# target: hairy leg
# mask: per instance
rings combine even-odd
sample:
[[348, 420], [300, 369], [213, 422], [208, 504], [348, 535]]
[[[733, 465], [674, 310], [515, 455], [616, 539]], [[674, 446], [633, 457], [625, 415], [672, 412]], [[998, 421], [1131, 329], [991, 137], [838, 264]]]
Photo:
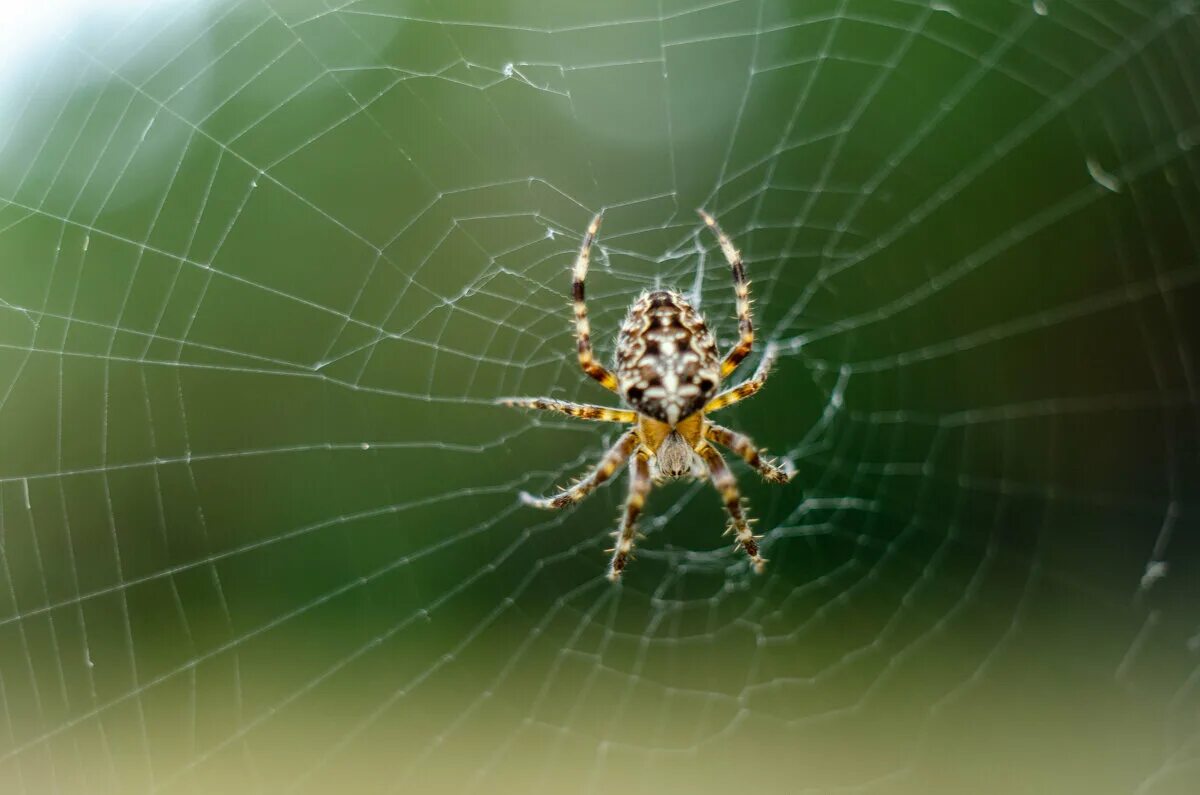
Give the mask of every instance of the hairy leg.
[[703, 210], [697, 210], [705, 223], [716, 235], [722, 252], [731, 268], [737, 302], [737, 315], [739, 323], [739, 341], [722, 362], [720, 374], [722, 378], [728, 377], [751, 351], [754, 339], [754, 331], [750, 305], [749, 284], [746, 278], [742, 258], [730, 239], [721, 229], [714, 218]]
[[705, 438], [729, 449], [739, 456], [760, 473], [764, 479], [777, 483], [787, 483], [795, 475], [791, 462], [785, 459], [782, 466], [777, 466], [762, 455], [764, 451], [757, 448], [747, 436], [716, 424], [709, 423], [704, 432]]
[[745, 551], [755, 572], [762, 573], [766, 560], [761, 557], [756, 539], [742, 510], [741, 497], [735, 478], [717, 449], [703, 440], [695, 449], [708, 466], [713, 485], [721, 496], [730, 517], [730, 531], [734, 532], [738, 543]]
[[705, 413], [714, 412], [741, 401], [757, 393], [765, 383], [777, 356], [778, 350], [774, 345], [769, 345], [763, 357], [753, 376], [748, 380], [717, 395], [708, 402], [703, 409]]
[[522, 491], [520, 497], [524, 503], [542, 509], [558, 509], [580, 502], [593, 491], [610, 478], [627, 459], [639, 442], [639, 438], [636, 429], [631, 429], [623, 435], [607, 452], [601, 461], [589, 475], [552, 498], [538, 498]]
[[620, 577], [627, 563], [632, 551], [636, 534], [636, 523], [652, 484], [647, 453], [642, 449], [635, 454], [631, 466], [629, 492], [625, 505], [620, 529], [613, 534], [616, 540], [607, 578], [615, 583]]
[[579, 364], [585, 373], [606, 388], [615, 392], [617, 388], [617, 380], [613, 373], [595, 361], [590, 339], [590, 326], [587, 313], [584, 286], [588, 268], [591, 247], [594, 241], [601, 222], [601, 215], [597, 214], [592, 220], [585, 235], [573, 269], [573, 282], [572, 289]]
[[551, 411], [586, 420], [626, 423], [634, 423], [637, 419], [636, 412], [587, 404], [581, 404], [545, 398], [504, 397], [496, 399], [496, 403], [512, 407], [527, 408]]

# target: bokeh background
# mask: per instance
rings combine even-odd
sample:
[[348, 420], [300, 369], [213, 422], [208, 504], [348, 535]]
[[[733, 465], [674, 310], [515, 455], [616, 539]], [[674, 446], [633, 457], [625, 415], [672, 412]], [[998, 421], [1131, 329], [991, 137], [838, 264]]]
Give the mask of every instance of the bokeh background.
[[[1200, 18], [1192, 0], [845, 0], [96, 2], [48, 0], [0, 11], [0, 791], [16, 793], [249, 792], [780, 792], [1185, 793], [1200, 783]], [[494, 397], [522, 393], [613, 404], [574, 364], [567, 273], [589, 216], [606, 211], [589, 285], [598, 348], [607, 359], [624, 309], [641, 288], [673, 285], [697, 299], [725, 342], [736, 333], [727, 267], [692, 210], [714, 211], [747, 257], [760, 335], [784, 350], [768, 387], [723, 419], [798, 465], [793, 484], [769, 488], [736, 463], [771, 565], [756, 578], [727, 541], [719, 500], [704, 483], [673, 483], [651, 494], [639, 556], [618, 588], [602, 579], [623, 481], [563, 515], [520, 506], [518, 491], [549, 492], [592, 463], [618, 430], [494, 406]]]

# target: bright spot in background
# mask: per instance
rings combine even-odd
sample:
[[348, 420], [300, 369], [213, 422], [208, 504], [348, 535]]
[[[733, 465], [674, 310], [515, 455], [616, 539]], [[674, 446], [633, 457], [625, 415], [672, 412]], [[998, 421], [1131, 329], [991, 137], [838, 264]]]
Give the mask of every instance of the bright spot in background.
[[160, 7], [174, 4], [169, 1], [155, 3], [148, 0], [41, 0], [35, 3], [24, 0], [0, 0], [0, 61], [7, 69], [17, 65], [61, 37], [65, 31], [78, 24], [92, 20], [98, 15], [120, 19], [129, 19], [130, 15], [153, 5]]
[[[122, 61], [134, 57], [139, 50], [122, 41], [122, 36], [135, 37], [139, 29], [169, 18], [178, 25], [182, 0], [0, 0], [0, 168], [13, 167], [23, 174], [29, 165], [16, 142], [21, 130], [45, 130], [72, 96], [81, 96], [86, 85], [109, 85]], [[176, 151], [176, 144], [186, 133], [184, 126], [153, 125], [146, 127], [140, 153], [146, 159]], [[67, 160], [59, 171], [59, 181], [66, 184], [85, 179], [92, 165]], [[211, 61], [211, 48], [205, 36], [192, 43], [185, 57], [205, 63]], [[186, 118], [191, 108], [188, 98], [171, 106], [175, 116]], [[108, 204], [114, 207], [136, 198], [136, 188]], [[79, 44], [80, 33], [105, 32], [84, 46]], [[199, 88], [212, 81], [211, 74], [197, 74], [192, 83]], [[193, 23], [199, 26], [207, 3], [192, 2], [198, 14]], [[190, 103], [203, 100], [203, 90], [190, 94]]]
[[31, 77], [30, 70], [35, 64], [44, 68], [46, 51], [52, 50], [72, 31], [82, 26], [93, 26], [99, 30], [114, 31], [150, 10], [160, 14], [177, 6], [178, 0], [0, 0], [0, 119], [9, 125], [13, 111], [8, 100], [12, 88], [18, 88]]

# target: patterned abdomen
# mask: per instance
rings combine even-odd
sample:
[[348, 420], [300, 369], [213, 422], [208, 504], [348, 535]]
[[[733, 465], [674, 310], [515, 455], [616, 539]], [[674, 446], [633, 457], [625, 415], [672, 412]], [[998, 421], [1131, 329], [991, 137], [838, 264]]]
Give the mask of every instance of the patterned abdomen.
[[673, 291], [659, 290], [641, 295], [631, 307], [619, 334], [616, 361], [619, 390], [629, 405], [641, 413], [672, 426], [700, 409], [716, 391], [720, 380], [720, 361], [714, 339], [703, 319], [682, 295]]

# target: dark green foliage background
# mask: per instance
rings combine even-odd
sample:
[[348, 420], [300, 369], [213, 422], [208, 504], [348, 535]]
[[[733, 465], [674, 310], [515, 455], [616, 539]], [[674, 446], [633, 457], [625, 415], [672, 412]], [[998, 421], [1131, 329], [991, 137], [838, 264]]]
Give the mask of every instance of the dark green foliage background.
[[[551, 791], [1190, 792], [1200, 778], [1200, 376], [1196, 354], [1200, 328], [1200, 19], [1191, 0], [575, 2], [265, 2], [47, 4], [0, 15], [0, 249], [0, 792]], [[746, 255], [761, 336], [785, 350], [768, 387], [722, 420], [798, 463], [796, 481], [775, 489], [737, 465], [771, 564], [758, 578], [728, 546], [718, 500], [704, 484], [669, 484], [651, 494], [639, 556], [618, 588], [602, 579], [621, 483], [566, 514], [541, 514], [517, 503], [518, 491], [548, 492], [595, 460], [616, 429], [501, 409], [492, 398], [515, 393], [614, 403], [574, 365], [567, 271], [590, 213], [607, 211], [589, 283], [594, 334], [605, 359], [625, 306], [646, 286], [674, 286], [697, 295], [723, 340], [735, 334], [727, 269], [692, 210], [713, 210]]]

